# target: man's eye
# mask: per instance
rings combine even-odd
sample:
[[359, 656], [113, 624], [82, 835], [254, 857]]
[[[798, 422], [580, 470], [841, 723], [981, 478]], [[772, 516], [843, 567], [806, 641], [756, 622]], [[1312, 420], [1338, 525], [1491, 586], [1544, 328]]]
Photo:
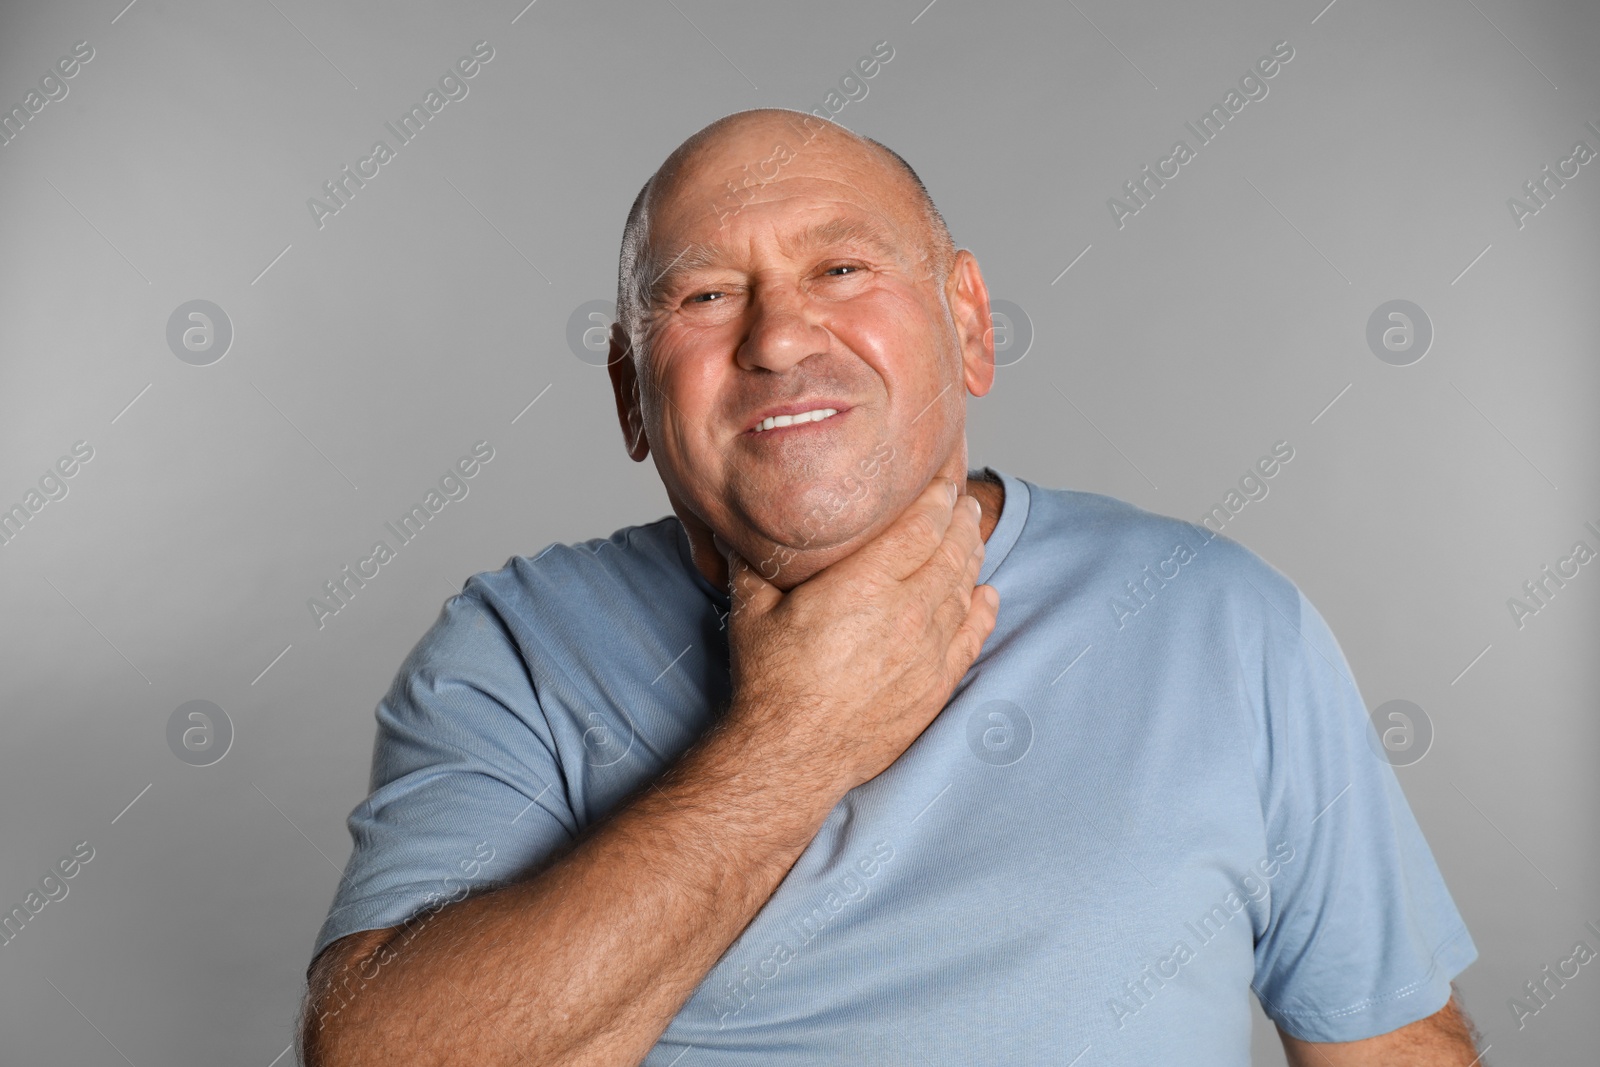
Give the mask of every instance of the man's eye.
[[686, 302], [690, 303], [713, 302], [710, 298], [717, 298], [726, 295], [718, 291], [709, 292], [696, 294], [688, 298]]
[[830, 268], [825, 271], [826, 274], [836, 274], [845, 271], [858, 271], [862, 268], [852, 265], [842, 265]]

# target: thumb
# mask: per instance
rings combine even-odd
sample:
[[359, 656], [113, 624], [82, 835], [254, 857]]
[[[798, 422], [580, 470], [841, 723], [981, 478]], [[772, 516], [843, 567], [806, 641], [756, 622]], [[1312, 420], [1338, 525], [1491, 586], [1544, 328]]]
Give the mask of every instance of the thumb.
[[782, 592], [769, 582], [735, 549], [713, 532], [714, 546], [722, 553], [727, 565], [730, 605], [730, 615], [751, 607], [757, 608], [757, 614], [764, 614], [784, 598]]

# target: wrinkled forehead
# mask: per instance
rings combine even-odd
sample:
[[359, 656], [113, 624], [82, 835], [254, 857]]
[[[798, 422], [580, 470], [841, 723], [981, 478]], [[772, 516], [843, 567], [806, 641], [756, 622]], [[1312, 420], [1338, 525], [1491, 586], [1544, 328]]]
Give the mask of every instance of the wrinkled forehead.
[[853, 236], [872, 241], [884, 252], [895, 246], [914, 259], [924, 241], [915, 206], [918, 194], [901, 167], [880, 149], [831, 124], [821, 127], [764, 117], [729, 130], [701, 131], [670, 157], [652, 183], [649, 205], [649, 259], [663, 270], [679, 256], [700, 256], [693, 246], [728, 246], [748, 241], [759, 232], [805, 244], [826, 237]]

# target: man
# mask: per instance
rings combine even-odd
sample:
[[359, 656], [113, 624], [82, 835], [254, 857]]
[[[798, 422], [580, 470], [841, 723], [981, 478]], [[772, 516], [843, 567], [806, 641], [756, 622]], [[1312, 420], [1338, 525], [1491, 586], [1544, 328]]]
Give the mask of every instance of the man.
[[967, 470], [964, 394], [985, 395], [995, 374], [988, 296], [975, 258], [955, 246], [915, 173], [884, 146], [799, 113], [764, 108], [720, 119], [679, 146], [641, 191], [625, 229], [610, 370], [626, 447], [636, 462], [652, 456], [676, 516], [510, 562], [469, 582], [407, 659], [379, 710], [371, 796], [350, 815], [355, 850], [317, 943], [303, 1027], [309, 1065], [420, 1064], [1248, 1064], [1252, 990], [1278, 1025], [1293, 1065], [1471, 1065], [1478, 1056], [1450, 982], [1477, 954], [1389, 767], [1371, 752], [1364, 706], [1328, 626], [1290, 582], [1235, 542], [1100, 495], [1044, 489], [1003, 472]]

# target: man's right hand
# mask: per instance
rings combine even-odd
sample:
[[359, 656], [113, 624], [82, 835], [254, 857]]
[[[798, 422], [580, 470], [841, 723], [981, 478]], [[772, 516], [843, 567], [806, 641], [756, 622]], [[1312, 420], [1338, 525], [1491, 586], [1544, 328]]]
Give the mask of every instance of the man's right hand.
[[850, 789], [873, 778], [894, 762], [938, 715], [994, 628], [999, 598], [992, 586], [975, 586], [984, 556], [978, 500], [971, 496], [956, 497], [956, 482], [940, 477], [877, 538], [785, 593], [768, 582], [734, 550], [728, 553], [731, 599], [729, 630], [732, 701], [726, 719], [775, 746], [775, 757], [820, 790], [831, 786], [834, 801]]

